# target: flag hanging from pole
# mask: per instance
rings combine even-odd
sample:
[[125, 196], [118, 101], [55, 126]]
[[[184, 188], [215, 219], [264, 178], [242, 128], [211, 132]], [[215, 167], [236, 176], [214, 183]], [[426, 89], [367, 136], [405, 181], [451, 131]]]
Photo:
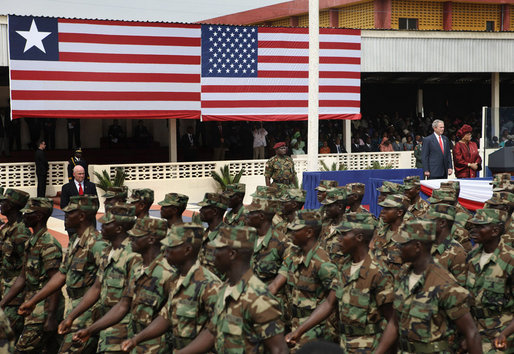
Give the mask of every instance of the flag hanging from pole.
[[[275, 121], [307, 119], [308, 85], [308, 28], [257, 27], [91, 20], [9, 16], [10, 83], [13, 118], [28, 117], [119, 119], [128, 118], [173, 118], [215, 120], [262, 120]], [[320, 119], [360, 119], [360, 30], [320, 29]]]

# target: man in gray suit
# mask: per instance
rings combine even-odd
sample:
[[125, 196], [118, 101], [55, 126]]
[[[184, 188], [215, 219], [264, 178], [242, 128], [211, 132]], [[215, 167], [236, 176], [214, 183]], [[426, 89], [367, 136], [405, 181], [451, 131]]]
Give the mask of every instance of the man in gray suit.
[[424, 174], [428, 179], [445, 179], [453, 173], [453, 168], [449, 142], [448, 138], [442, 135], [444, 132], [444, 122], [437, 119], [433, 121], [432, 126], [434, 133], [428, 136], [423, 139], [422, 159]]

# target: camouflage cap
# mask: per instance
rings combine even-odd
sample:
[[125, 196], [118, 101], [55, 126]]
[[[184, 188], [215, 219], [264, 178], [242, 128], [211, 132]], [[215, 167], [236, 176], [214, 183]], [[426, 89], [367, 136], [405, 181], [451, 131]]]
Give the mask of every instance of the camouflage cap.
[[418, 176], [408, 176], [404, 178], [403, 182], [403, 186], [404, 190], [410, 189], [414, 187], [420, 186], [420, 177]]
[[502, 192], [493, 192], [493, 194], [491, 198], [484, 203], [486, 203], [492, 205], [505, 205], [514, 206], [514, 194], [510, 192], [504, 191], [500, 191]]
[[216, 248], [229, 247], [238, 249], [243, 248], [249, 249], [253, 249], [255, 243], [256, 237], [256, 229], [252, 227], [245, 226], [241, 226], [231, 227], [227, 226], [220, 228], [218, 237], [209, 243], [210, 246]]
[[202, 243], [204, 229], [202, 225], [193, 223], [184, 223], [184, 224], [172, 226], [168, 232], [165, 238], [160, 241], [164, 246], [171, 247], [175, 247], [185, 243], [189, 243], [198, 245]]
[[177, 193], [167, 193], [165, 196], [164, 200], [158, 202], [158, 205], [165, 206], [169, 206], [186, 207], [189, 199], [190, 198], [186, 195], [181, 194]]
[[495, 182], [491, 183], [493, 186], [493, 192], [497, 192], [506, 191], [513, 193], [514, 193], [514, 184], [513, 184], [509, 181], [503, 181], [499, 182]]
[[392, 182], [388, 181], [384, 181], [381, 187], [377, 188], [377, 192], [378, 191], [382, 193], [398, 193], [403, 192], [403, 188], [402, 185]]
[[31, 212], [41, 211], [45, 212], [53, 210], [53, 201], [48, 198], [39, 197], [35, 198], [30, 198], [27, 203], [23, 209], [21, 209], [21, 212], [26, 213], [33, 213]]
[[212, 206], [227, 210], [228, 206], [228, 198], [224, 195], [220, 193], [205, 193], [204, 199], [200, 202], [199, 201], [198, 205], [203, 207], [206, 206]]
[[510, 173], [498, 173], [493, 176], [493, 179], [491, 183], [489, 184], [493, 184], [495, 182], [503, 182], [508, 181], [506, 182], [511, 182], [512, 177]]
[[297, 201], [295, 202], [305, 203], [306, 195], [306, 191], [302, 189], [290, 188], [291, 189], [286, 189], [283, 194], [281, 200], [284, 201]]
[[325, 191], [332, 188], [338, 187], [338, 182], [333, 180], [320, 180], [320, 183], [315, 189], [319, 191]]
[[381, 202], [377, 204], [379, 205], [386, 208], [403, 208], [407, 209], [409, 207], [410, 203], [410, 199], [405, 196], [401, 194], [391, 194], [386, 196], [386, 198]]
[[460, 181], [448, 181], [444, 182], [441, 182], [440, 185], [440, 189], [447, 190], [452, 190], [456, 192], [458, 194], [460, 191]]
[[109, 199], [117, 197], [120, 198], [125, 198], [126, 200], [128, 193], [128, 187], [124, 186], [118, 186], [114, 187], [108, 187], [106, 192], [102, 197], [106, 198], [104, 199]]
[[431, 204], [428, 209], [425, 217], [428, 219], [446, 219], [452, 221], [456, 220], [455, 219], [456, 213], [456, 209], [453, 205], [442, 203], [439, 203], [435, 204]]
[[132, 190], [132, 193], [129, 201], [128, 202], [130, 203], [142, 201], [148, 204], [150, 204], [154, 202], [154, 191], [151, 189], [146, 188], [144, 189], [136, 189]]
[[165, 219], [146, 217], [142, 218], [138, 218], [133, 228], [127, 232], [128, 234], [134, 237], [141, 237], [149, 235], [153, 235], [159, 238], [165, 237], [167, 232], [167, 222]]
[[103, 215], [98, 221], [104, 224], [114, 222], [130, 222], [135, 220], [135, 206], [130, 204], [121, 202], [117, 202], [112, 206], [110, 210]]
[[373, 217], [372, 213], [347, 213], [345, 219], [341, 224], [337, 226], [336, 231], [343, 233], [353, 230], [357, 229], [364, 230], [374, 230], [378, 223]]
[[258, 211], [262, 211], [266, 213], [275, 213], [279, 211], [281, 209], [280, 200], [275, 200], [259, 198], [253, 198], [252, 203], [249, 205], [245, 207], [245, 208], [247, 212]]
[[8, 200], [12, 202], [14, 204], [21, 207], [24, 207], [29, 199], [30, 196], [29, 193], [22, 191], [17, 189], [7, 188], [4, 194], [0, 196], [0, 200]]
[[295, 231], [303, 228], [307, 226], [317, 227], [321, 225], [321, 213], [317, 210], [308, 210], [304, 209], [297, 212], [295, 218], [292, 222], [287, 225], [288, 229]]
[[454, 190], [446, 189], [437, 189], [433, 190], [432, 195], [427, 201], [433, 204], [436, 203], [453, 203], [457, 200], [456, 193]]
[[322, 205], [328, 205], [334, 203], [338, 201], [343, 201], [347, 199], [347, 194], [346, 187], [344, 186], [339, 186], [327, 190], [326, 193], [326, 197], [321, 202]]
[[355, 194], [362, 196], [365, 194], [365, 184], [361, 183], [350, 183], [346, 185], [347, 196], [348, 195], [349, 196]]
[[223, 192], [223, 194], [228, 195], [226, 196], [231, 196], [237, 193], [240, 193], [245, 194], [246, 189], [246, 185], [242, 183], [235, 183], [233, 184], [228, 184]]
[[62, 209], [65, 212], [70, 212], [76, 210], [81, 210], [87, 212], [92, 212], [97, 213], [99, 206], [99, 201], [97, 195], [85, 195], [81, 196], [74, 196], [70, 197], [69, 203], [66, 207]]
[[392, 236], [392, 240], [400, 244], [406, 243], [413, 240], [425, 241], [429, 241], [433, 242], [436, 238], [436, 224], [434, 220], [420, 219], [414, 219], [408, 221], [402, 225], [399, 232]]
[[475, 224], [490, 224], [505, 223], [509, 217], [508, 213], [502, 210], [496, 209], [485, 208], [483, 209], [478, 209], [475, 214], [474, 217], [468, 220], [468, 223]]
[[250, 196], [255, 197], [267, 199], [273, 198], [274, 199], [280, 199], [283, 193], [282, 189], [275, 185], [276, 186], [257, 186], [256, 191]]

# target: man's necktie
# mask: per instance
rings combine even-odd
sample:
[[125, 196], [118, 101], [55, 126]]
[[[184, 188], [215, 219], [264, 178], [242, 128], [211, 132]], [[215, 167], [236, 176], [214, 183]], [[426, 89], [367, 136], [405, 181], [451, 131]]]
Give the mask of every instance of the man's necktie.
[[444, 155], [444, 149], [442, 141], [441, 136], [439, 136], [439, 141], [442, 152]]
[[82, 185], [83, 184], [79, 183], [79, 191], [78, 191], [80, 196], [84, 195], [84, 191], [83, 190]]

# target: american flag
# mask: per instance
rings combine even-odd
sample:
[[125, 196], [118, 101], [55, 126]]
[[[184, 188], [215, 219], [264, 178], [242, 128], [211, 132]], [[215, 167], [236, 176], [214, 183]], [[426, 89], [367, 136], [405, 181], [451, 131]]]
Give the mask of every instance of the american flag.
[[[11, 103], [13, 118], [27, 117], [80, 118], [172, 118], [218, 120], [296, 120], [307, 119], [308, 84], [308, 28], [268, 28], [252, 26], [231, 26], [88, 20], [9, 16], [9, 35], [11, 90]], [[320, 29], [320, 119], [360, 119], [360, 30]]]

